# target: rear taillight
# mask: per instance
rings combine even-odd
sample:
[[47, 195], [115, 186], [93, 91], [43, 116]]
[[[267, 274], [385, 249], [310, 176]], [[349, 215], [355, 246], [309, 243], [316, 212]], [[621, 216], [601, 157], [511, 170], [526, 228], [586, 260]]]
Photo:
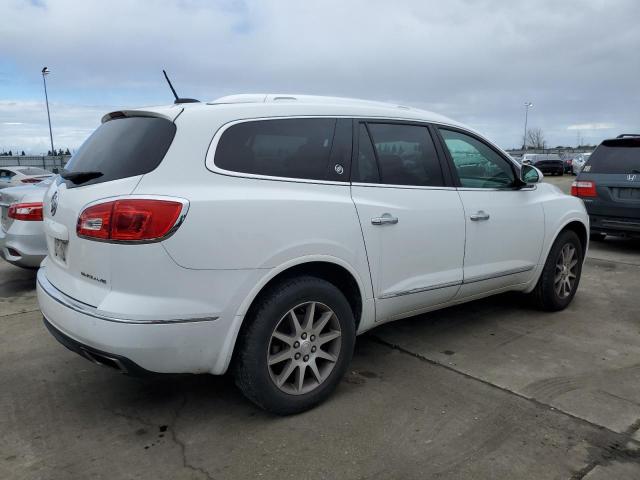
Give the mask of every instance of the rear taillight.
[[28, 184], [32, 184], [39, 183], [43, 180], [42, 179], [32, 178], [26, 178], [21, 180], [21, 183]]
[[43, 221], [43, 206], [42, 202], [34, 202], [32, 203], [19, 203], [10, 205], [8, 211], [8, 217], [16, 220], [29, 221]]
[[596, 185], [595, 182], [589, 181], [574, 181], [571, 186], [571, 195], [579, 197], [597, 197]]
[[176, 226], [183, 211], [183, 202], [149, 199], [128, 199], [108, 202], [99, 204], [89, 207], [82, 212], [78, 219], [76, 231], [78, 236], [83, 238], [124, 242], [129, 241], [136, 242], [151, 241], [163, 238]]

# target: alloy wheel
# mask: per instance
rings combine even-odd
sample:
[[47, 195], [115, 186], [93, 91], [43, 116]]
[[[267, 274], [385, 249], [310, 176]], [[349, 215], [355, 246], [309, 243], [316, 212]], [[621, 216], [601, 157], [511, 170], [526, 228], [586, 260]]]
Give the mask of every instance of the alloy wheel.
[[286, 393], [296, 395], [308, 393], [320, 386], [329, 376], [333, 370], [339, 357], [341, 345], [341, 328], [336, 314], [327, 306], [318, 302], [306, 302], [291, 309], [280, 319], [271, 336], [267, 353], [267, 363], [271, 379], [280, 390]]
[[556, 265], [554, 281], [554, 288], [558, 297], [563, 299], [568, 297], [572, 292], [575, 286], [576, 280], [576, 270], [578, 262], [577, 254], [575, 246], [571, 243], [567, 243], [562, 248], [556, 262]]

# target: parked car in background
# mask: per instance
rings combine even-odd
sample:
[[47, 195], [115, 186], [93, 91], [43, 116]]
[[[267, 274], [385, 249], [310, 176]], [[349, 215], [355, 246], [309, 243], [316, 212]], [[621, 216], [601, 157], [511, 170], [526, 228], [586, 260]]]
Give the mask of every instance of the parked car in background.
[[573, 174], [576, 175], [581, 171], [587, 161], [590, 157], [592, 153], [581, 153], [574, 156], [572, 164], [573, 170]]
[[44, 220], [48, 253], [38, 273], [38, 298], [47, 328], [64, 345], [88, 359], [126, 373], [224, 373], [230, 368], [242, 393], [258, 405], [279, 415], [304, 411], [327, 398], [349, 367], [357, 334], [393, 320], [511, 290], [529, 293], [543, 310], [561, 310], [570, 303], [578, 287], [588, 236], [588, 219], [583, 202], [544, 182], [535, 166], [520, 166], [496, 145], [465, 126], [440, 115], [406, 107], [359, 100], [287, 95], [238, 95], [205, 104], [195, 103], [109, 113], [44, 195]]
[[607, 235], [640, 237], [640, 135], [621, 135], [616, 138], [603, 141], [591, 155], [573, 183], [571, 190], [572, 195], [582, 198], [590, 218], [591, 237], [600, 241]]
[[36, 184], [27, 186], [6, 188], [0, 191], [0, 256], [10, 263], [25, 268], [34, 268], [38, 267], [48, 252], [43, 227], [42, 203], [45, 192], [52, 182], [52, 177]]
[[12, 166], [8, 167], [0, 167], [0, 189], [28, 184], [35, 184], [54, 176], [54, 174], [48, 171], [38, 167], [28, 166]]
[[522, 164], [527, 165], [533, 165], [545, 174], [548, 173], [560, 175], [564, 175], [564, 163], [558, 154], [537, 154], [527, 153], [523, 155]]

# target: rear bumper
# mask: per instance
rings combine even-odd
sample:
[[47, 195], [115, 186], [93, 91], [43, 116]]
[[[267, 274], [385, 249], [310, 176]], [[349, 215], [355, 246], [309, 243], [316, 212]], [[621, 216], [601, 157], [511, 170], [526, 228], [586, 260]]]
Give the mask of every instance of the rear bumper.
[[534, 166], [544, 173], [564, 173], [565, 169], [564, 165], [560, 163], [556, 164], [549, 164], [543, 165], [535, 164]]
[[45, 257], [47, 253], [46, 242], [42, 227], [41, 222], [28, 222], [14, 221], [9, 227], [6, 232], [0, 228], [0, 257], [17, 266], [28, 268], [37, 268]]
[[640, 237], [640, 219], [634, 219], [619, 217], [615, 217], [599, 215], [590, 215], [590, 229], [592, 233], [602, 233], [614, 235], [623, 235], [627, 236]]
[[71, 350], [97, 363], [113, 366], [127, 373], [221, 373], [214, 369], [223, 346], [228, 327], [220, 318], [212, 317], [202, 319], [143, 321], [118, 317], [85, 304], [65, 295], [46, 279], [46, 269], [41, 268], [38, 273], [37, 288], [38, 302], [47, 326], [57, 340]]

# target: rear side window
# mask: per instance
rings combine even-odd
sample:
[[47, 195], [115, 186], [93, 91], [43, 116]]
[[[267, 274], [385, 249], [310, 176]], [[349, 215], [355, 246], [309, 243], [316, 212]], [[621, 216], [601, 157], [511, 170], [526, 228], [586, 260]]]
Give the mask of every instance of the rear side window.
[[351, 120], [330, 118], [304, 118], [251, 121], [239, 123], [228, 128], [221, 136], [215, 154], [214, 163], [220, 168], [235, 172], [278, 177], [320, 180], [348, 181], [351, 152]]
[[598, 147], [589, 158], [583, 169], [584, 172], [593, 173], [623, 174], [640, 173], [640, 139], [633, 138], [627, 139], [606, 140]]
[[376, 155], [380, 179], [382, 183], [396, 185], [432, 186], [443, 186], [444, 182], [441, 168], [432, 138], [427, 128], [422, 126], [399, 124], [369, 123], [368, 126], [373, 142]]
[[148, 173], [156, 168], [160, 164], [173, 140], [176, 130], [175, 124], [168, 120], [162, 118], [148, 117], [126, 117], [108, 121], [102, 124], [85, 142], [65, 167], [65, 172], [71, 173], [88, 172], [95, 172], [102, 175], [78, 183], [66, 182], [70, 187], [100, 183]]

